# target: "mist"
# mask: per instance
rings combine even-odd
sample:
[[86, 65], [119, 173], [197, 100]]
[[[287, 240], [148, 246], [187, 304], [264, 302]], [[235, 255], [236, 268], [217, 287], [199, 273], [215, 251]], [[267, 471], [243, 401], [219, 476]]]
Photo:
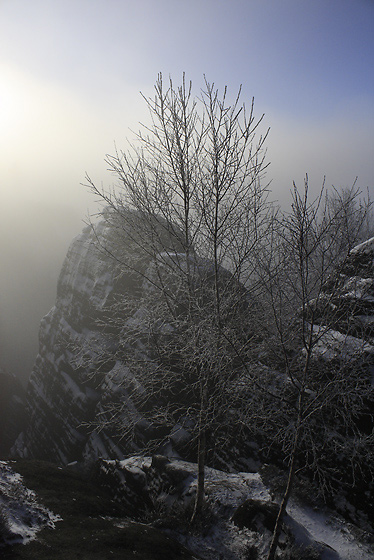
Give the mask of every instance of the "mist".
[[72, 208], [44, 204], [39, 200], [39, 204], [31, 203], [13, 208], [8, 203], [7, 210], [2, 217], [0, 228], [1, 242], [0, 257], [0, 357], [1, 367], [14, 374], [25, 383], [29, 377], [38, 349], [38, 332], [41, 319], [54, 304], [58, 277], [63, 260], [71, 240], [82, 229], [82, 216]]
[[97, 211], [97, 203], [83, 185], [86, 171], [97, 185], [109, 186], [116, 180], [106, 171], [105, 154], [126, 148], [126, 138], [132, 139], [141, 122], [149, 123], [147, 107], [139, 92], [151, 98], [157, 74], [162, 71], [166, 85], [170, 75], [176, 85], [184, 75], [193, 81], [193, 93], [198, 96], [205, 76], [221, 89], [227, 84], [229, 97], [234, 96], [242, 83], [242, 98], [249, 109], [253, 95], [255, 99], [255, 118], [265, 114], [261, 134], [270, 127], [266, 159], [270, 163], [265, 180], [271, 190], [269, 197], [287, 208], [293, 180], [301, 188], [307, 172], [311, 191], [317, 194], [326, 176], [326, 186], [350, 187], [358, 176], [357, 187], [365, 192], [368, 187], [373, 198], [374, 90], [372, 67], [374, 49], [373, 6], [367, 2], [311, 3], [285, 2], [235, 2], [191, 1], [188, 10], [169, 0], [128, 2], [107, 1], [50, 3], [45, 0], [15, 0], [0, 3], [0, 317], [0, 365], [26, 381], [30, 374], [38, 349], [38, 332], [40, 321], [54, 303], [59, 272], [71, 240], [82, 230], [86, 216]]
[[[54, 304], [59, 273], [69, 245], [74, 237], [80, 233], [88, 216], [96, 213], [99, 207], [92, 194], [83, 185], [86, 171], [98, 185], [110, 186], [116, 179], [108, 172], [104, 154], [114, 152], [116, 139], [119, 150], [127, 147], [126, 137], [132, 138], [129, 128], [125, 126], [126, 112], [121, 117], [122, 129], [113, 115], [105, 124], [94, 115], [90, 117], [77, 113], [72, 121], [67, 120], [62, 127], [50, 131], [51, 139], [59, 135], [59, 150], [47, 144], [47, 136], [43, 137], [44, 147], [42, 152], [28, 151], [25, 138], [17, 144], [23, 150], [13, 150], [3, 165], [3, 175], [6, 179], [6, 189], [3, 193], [0, 214], [0, 366], [13, 373], [26, 384], [38, 351], [38, 333], [40, 321]], [[319, 123], [301, 119], [282, 118], [263, 107], [265, 113], [264, 130], [270, 125], [266, 159], [270, 162], [264, 182], [269, 184], [269, 198], [284, 207], [288, 207], [293, 180], [300, 188], [308, 172], [311, 194], [317, 194], [326, 176], [326, 187], [350, 187], [358, 174], [357, 186], [364, 193], [368, 190], [374, 196], [371, 151], [373, 135], [368, 126], [368, 113], [363, 110], [354, 127], [338, 118]], [[137, 110], [127, 120], [133, 129], [138, 130], [136, 118], [148, 122], [144, 113], [144, 101], [140, 98], [135, 106]], [[80, 122], [85, 131], [80, 138], [76, 131], [76, 122]], [[94, 143], [94, 129], [102, 131]], [[93, 133], [88, 139], [87, 130]]]

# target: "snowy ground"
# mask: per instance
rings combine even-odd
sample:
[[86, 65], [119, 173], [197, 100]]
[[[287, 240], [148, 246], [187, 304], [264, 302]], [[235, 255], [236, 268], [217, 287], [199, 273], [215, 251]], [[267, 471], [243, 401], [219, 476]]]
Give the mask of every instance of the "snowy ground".
[[[315, 511], [307, 507], [292, 504], [288, 509], [290, 517], [287, 524], [292, 530], [297, 545], [312, 546], [321, 551], [321, 560], [374, 560], [374, 547], [360, 543], [356, 540], [350, 528], [344, 521], [320, 512]], [[262, 536], [247, 529], [239, 530], [233, 523], [223, 522], [216, 525], [213, 531], [209, 532], [204, 538], [195, 536], [172, 535], [177, 538], [194, 553], [205, 560], [245, 560], [248, 556], [248, 551], [252, 545], [259, 553], [259, 558], [264, 558], [268, 549], [270, 533], [266, 532]]]
[[[155, 525], [187, 547], [197, 558], [205, 560], [248, 560], [251, 547], [259, 553], [258, 560], [265, 558], [271, 535], [267, 529], [262, 533], [245, 528], [240, 529], [230, 520], [237, 507], [249, 498], [263, 502], [272, 501], [269, 492], [258, 473], [226, 473], [213, 469], [206, 469], [206, 492], [207, 502], [206, 515], [200, 527], [187, 531], [188, 520], [184, 517], [185, 507], [178, 509], [178, 504], [183, 506], [191, 500], [195, 494], [197, 469], [195, 464], [172, 459], [165, 468], [172, 480], [183, 481], [175, 493], [161, 493], [160, 500], [175, 513], [171, 525], [163, 526]], [[298, 502], [291, 502], [288, 508], [287, 524], [295, 539], [297, 545], [312, 546], [322, 551], [321, 560], [374, 560], [374, 545], [360, 543], [357, 537], [357, 530], [331, 511], [315, 510]], [[17, 542], [26, 543], [35, 538], [39, 530], [46, 526], [53, 527], [60, 518], [52, 513], [38, 502], [34, 493], [23, 485], [21, 475], [13, 471], [10, 463], [0, 462], [0, 544]], [[121, 462], [122, 466], [142, 478], [148, 470], [153, 478], [157, 474], [149, 470], [152, 460], [144, 457], [134, 457]]]
[[338, 553], [340, 560], [374, 560], [374, 547], [372, 546], [361, 544], [357, 541], [352, 533], [351, 527], [341, 519], [336, 516], [313, 510], [312, 508], [291, 503], [288, 508], [289, 515], [306, 530], [308, 535], [315, 541], [325, 543]]
[[[243, 560], [248, 558], [248, 549], [252, 546], [256, 548], [260, 554], [265, 554], [269, 543], [270, 533], [266, 531], [261, 535], [245, 528], [241, 530], [229, 521], [236, 508], [248, 498], [263, 501], [271, 501], [269, 492], [258, 473], [245, 473], [229, 474], [213, 469], [207, 469], [206, 478], [206, 494], [208, 503], [221, 520], [206, 531], [203, 536], [191, 535], [175, 531], [169, 532], [195, 554], [206, 560]], [[335, 513], [328, 510], [323, 512], [292, 502], [288, 508], [288, 525], [294, 536], [296, 545], [316, 547], [321, 553], [321, 560], [374, 560], [374, 546], [358, 542], [353, 532], [353, 528]], [[174, 468], [183, 468], [186, 472], [190, 471], [191, 477], [187, 479], [184, 496], [194, 494], [196, 483], [196, 465], [176, 460]]]
[[38, 503], [34, 492], [26, 488], [22, 482], [22, 476], [18, 473], [14, 472], [9, 464], [1, 461], [0, 464], [0, 546], [6, 544], [21, 543], [25, 544], [34, 538], [40, 529], [47, 526], [54, 528], [55, 522], [62, 519], [55, 515], [46, 508]]

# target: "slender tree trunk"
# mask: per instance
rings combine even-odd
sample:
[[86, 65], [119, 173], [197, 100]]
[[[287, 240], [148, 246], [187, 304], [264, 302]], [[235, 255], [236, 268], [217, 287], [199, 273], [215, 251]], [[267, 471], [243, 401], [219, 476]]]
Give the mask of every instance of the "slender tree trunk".
[[194, 509], [191, 519], [191, 524], [195, 521], [201, 512], [204, 501], [205, 493], [205, 472], [206, 450], [206, 410], [207, 390], [205, 381], [202, 377], [200, 381], [200, 408], [199, 421], [198, 444], [198, 467], [197, 488]]
[[[287, 484], [280, 505], [274, 529], [269, 552], [267, 560], [274, 560], [277, 548], [285, 514], [289, 499], [292, 489], [294, 480], [296, 463], [295, 462], [301, 427], [301, 415], [300, 408], [294, 437], [288, 474]], [[301, 397], [299, 403], [299, 407], [301, 407]]]
[[268, 560], [274, 560], [282, 527], [283, 525], [283, 521], [292, 487], [294, 478], [295, 468], [295, 461], [293, 456], [291, 461], [286, 488], [280, 505], [274, 529], [272, 539], [268, 556]]
[[198, 469], [197, 488], [195, 501], [193, 513], [191, 519], [191, 524], [197, 519], [201, 512], [204, 501], [205, 491], [205, 468], [206, 446], [206, 431], [204, 427], [205, 426], [201, 426], [199, 435], [198, 444]]

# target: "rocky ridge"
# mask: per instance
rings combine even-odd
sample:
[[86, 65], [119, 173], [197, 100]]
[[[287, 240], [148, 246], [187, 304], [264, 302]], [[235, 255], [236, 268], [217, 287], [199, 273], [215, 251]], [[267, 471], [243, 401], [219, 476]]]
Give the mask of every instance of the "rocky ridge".
[[[41, 322], [39, 340], [39, 351], [30, 380], [27, 393], [27, 411], [25, 427], [13, 447], [13, 454], [19, 457], [45, 459], [62, 465], [77, 460], [93, 460], [99, 457], [110, 459], [121, 459], [138, 451], [130, 442], [119, 440], [107, 426], [98, 431], [93, 428], [107, 403], [128, 400], [128, 395], [122, 385], [129, 371], [124, 361], [102, 359], [103, 354], [114, 355], [118, 341], [108, 319], [108, 310], [118, 297], [135, 295], [141, 286], [132, 276], [121, 271], [107, 250], [102, 249], [114, 243], [113, 231], [106, 221], [102, 221], [94, 228], [88, 225], [70, 246], [60, 274], [55, 305]], [[340, 344], [339, 336], [350, 335], [352, 344], [365, 344], [370, 351], [374, 318], [374, 283], [373, 272], [374, 238], [352, 250], [349, 258], [336, 276], [331, 281], [339, 284], [338, 290], [334, 289], [334, 301], [328, 295], [328, 285], [326, 292], [335, 334], [329, 342], [330, 352], [335, 353]], [[174, 437], [173, 446], [178, 446], [178, 438]], [[322, 310], [326, 320], [326, 309]]]
[[[93, 422], [109, 392], [115, 392], [112, 376], [107, 376], [104, 370], [100, 386], [92, 378], [92, 372], [104, 367], [99, 358], [102, 348], [113, 343], [113, 338], [103, 333], [98, 323], [113, 296], [128, 288], [129, 278], [117, 277], [117, 271], [110, 257], [96, 245], [97, 235], [103, 240], [109, 238], [110, 232], [103, 222], [94, 229], [88, 225], [73, 241], [66, 256], [59, 278], [55, 305], [41, 321], [39, 336], [39, 351], [27, 388], [27, 416], [24, 430], [18, 438], [13, 448], [13, 454], [20, 457], [44, 459], [60, 464], [66, 464], [74, 460], [92, 457], [123, 458], [123, 452], [104, 430], [100, 435], [86, 426]], [[113, 363], [105, 366], [109, 371], [118, 366]]]
[[[124, 294], [136, 298], [141, 287], [130, 274], [124, 274], [105, 249], [113, 242], [113, 230], [103, 221], [94, 229], [88, 225], [71, 244], [60, 275], [55, 306], [41, 322], [39, 352], [28, 387], [26, 425], [13, 447], [13, 455], [20, 458], [48, 460], [60, 465], [83, 463], [95, 485], [104, 489], [131, 519], [164, 524], [192, 500], [196, 484], [196, 465], [168, 458], [164, 456], [149, 458], [139, 456], [133, 442], [121, 441], [106, 425], [100, 430], [92, 429], [108, 402], [130, 402], [122, 382], [130, 375], [126, 363], [115, 358], [103, 360], [103, 356], [115, 356], [118, 340], [107, 310]], [[329, 361], [348, 357], [358, 348], [367, 354], [369, 367], [373, 369], [374, 279], [374, 238], [352, 250], [348, 259], [326, 287], [326, 302], [320, 316], [329, 320], [332, 327], [316, 349], [321, 359]], [[271, 501], [269, 491], [258, 473], [228, 474], [210, 468], [207, 472], [207, 503], [216, 516], [212, 528], [213, 534], [224, 517], [223, 538], [237, 538], [237, 529], [231, 528], [233, 519], [241, 531], [255, 531], [250, 511], [263, 508], [263, 515], [271, 515]], [[315, 514], [290, 503], [290, 530], [307, 545], [317, 539], [321, 528]], [[166, 527], [170, 534], [196, 552], [207, 545], [203, 558], [213, 558], [224, 545], [216, 543], [209, 553], [209, 541], [188, 541], [184, 530], [179, 532]], [[324, 540], [337, 550], [341, 546], [342, 558], [349, 558], [349, 543], [336, 540], [337, 528]], [[368, 401], [364, 420], [366, 431], [372, 429], [373, 402]], [[178, 450], [179, 436], [171, 429], [170, 442], [174, 455]], [[297, 523], [307, 524], [317, 533], [312, 537]], [[245, 547], [252, 542], [257, 550], [260, 542], [247, 535]], [[323, 549], [324, 558], [337, 558], [336, 553]], [[373, 488], [372, 484], [364, 488], [369, 500]], [[237, 542], [238, 550], [243, 548], [242, 534]], [[363, 549], [361, 557], [366, 559], [371, 554]], [[232, 558], [240, 558], [246, 551], [233, 554]], [[237, 513], [233, 510], [242, 504], [247, 504]], [[254, 492], [253, 484], [257, 485], [261, 492]], [[139, 310], [130, 319], [136, 321]], [[230, 496], [236, 499], [235, 504], [230, 502]]]
[[[141, 451], [143, 443], [152, 438], [152, 426], [145, 422], [139, 422], [135, 436], [131, 441], [115, 433], [115, 428], [101, 423], [107, 406], [116, 403], [126, 403], [130, 410], [134, 408], [131, 398], [131, 388], [140, 384], [129, 369], [123, 349], [120, 357], [115, 353], [120, 343], [120, 332], [111, 315], [115, 303], [125, 298], [135, 303], [125, 320], [138, 325], [141, 332], [142, 312], [138, 299], [144, 290], [149, 292], [154, 263], [149, 256], [145, 258], [138, 255], [136, 249], [132, 252], [130, 239], [130, 259], [143, 259], [140, 266], [147, 268], [147, 279], [143, 280], [117, 266], [112, 254], [118, 242], [116, 228], [104, 220], [94, 227], [88, 225], [70, 246], [60, 274], [55, 305], [41, 322], [39, 338], [39, 351], [30, 380], [27, 393], [27, 410], [25, 428], [18, 438], [12, 450], [13, 456], [46, 460], [65, 465], [72, 461], [89, 461], [101, 457], [109, 459], [120, 459]], [[181, 450], [188, 447], [189, 434], [177, 424], [167, 430], [169, 434], [168, 453], [188, 458]], [[209, 262], [194, 256], [191, 261], [196, 271], [197, 282], [212, 276], [212, 268]], [[183, 258], [173, 246], [175, 258]], [[229, 273], [224, 270], [223, 282], [228, 278]], [[163, 262], [168, 262], [164, 255]]]

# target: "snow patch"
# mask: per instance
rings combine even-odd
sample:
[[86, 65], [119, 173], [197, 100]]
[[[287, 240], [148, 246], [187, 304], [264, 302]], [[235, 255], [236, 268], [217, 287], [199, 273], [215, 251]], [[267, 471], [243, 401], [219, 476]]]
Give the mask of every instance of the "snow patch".
[[374, 354], [374, 346], [358, 338], [349, 335], [343, 334], [338, 331], [332, 330], [322, 326], [315, 325], [313, 328], [313, 332], [316, 340], [316, 343], [313, 349], [313, 355], [328, 361], [338, 358], [347, 361], [354, 359], [364, 354]]
[[[295, 538], [302, 544], [308, 544], [307, 539], [320, 543], [325, 544], [338, 554], [341, 560], [372, 560], [374, 557], [374, 550], [356, 541], [350, 530], [349, 525], [335, 515], [333, 516], [326, 513], [314, 510], [308, 507], [299, 505], [291, 502], [287, 509], [290, 516], [302, 526], [302, 530], [294, 528]], [[329, 558], [327, 550], [322, 558]], [[329, 556], [332, 557], [332, 551]]]
[[368, 254], [373, 253], [374, 255], [374, 237], [373, 237], [354, 247], [350, 252], [350, 254], [355, 254], [359, 253]]
[[31, 540], [35, 539], [36, 535], [42, 528], [46, 527], [55, 528], [55, 522], [62, 520], [60, 516], [54, 514], [46, 508], [37, 502], [35, 493], [24, 486], [22, 482], [22, 476], [14, 471], [7, 462], [0, 462], [0, 547], [9, 544], [20, 543], [25, 544]]

